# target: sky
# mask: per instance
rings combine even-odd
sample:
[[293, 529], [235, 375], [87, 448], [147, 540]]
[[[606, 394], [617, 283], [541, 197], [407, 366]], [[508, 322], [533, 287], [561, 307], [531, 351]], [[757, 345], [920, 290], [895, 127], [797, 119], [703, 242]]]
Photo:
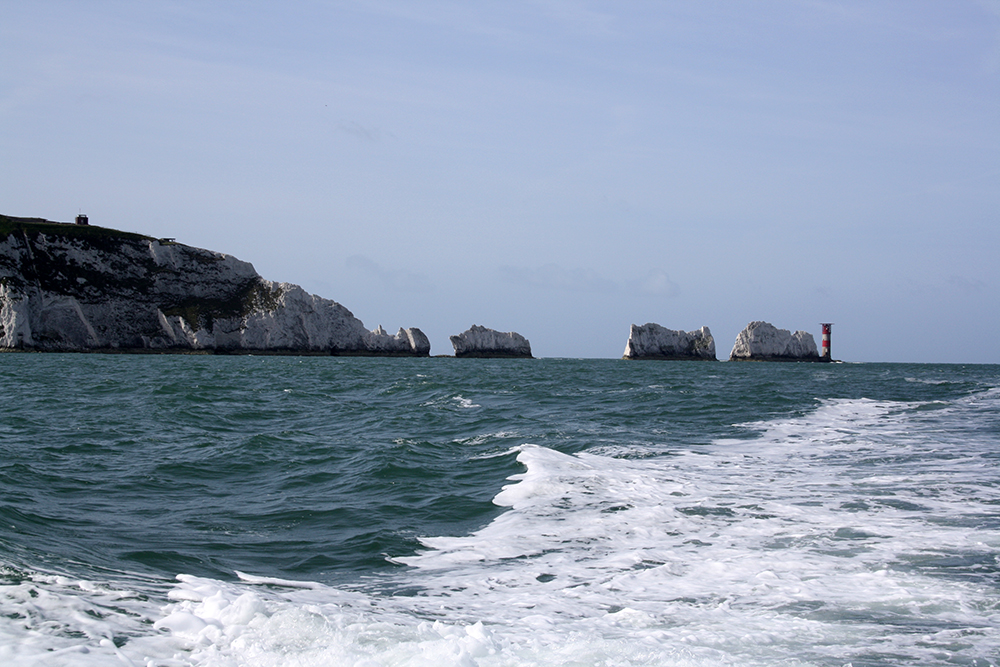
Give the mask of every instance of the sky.
[[527, 336], [536, 357], [618, 358], [623, 353], [631, 325], [650, 322], [685, 331], [709, 326], [721, 359], [727, 358], [739, 331], [755, 319], [820, 336], [819, 322], [833, 322], [832, 356], [848, 361], [1000, 363], [1000, 0], [841, 0], [679, 1], [492, 0], [110, 1], [0, 1], [0, 214], [66, 221], [86, 212], [92, 224], [161, 237], [249, 260], [265, 279], [292, 283], [347, 306], [369, 328], [419, 327], [431, 338], [431, 354], [453, 354], [448, 337], [476, 324]]

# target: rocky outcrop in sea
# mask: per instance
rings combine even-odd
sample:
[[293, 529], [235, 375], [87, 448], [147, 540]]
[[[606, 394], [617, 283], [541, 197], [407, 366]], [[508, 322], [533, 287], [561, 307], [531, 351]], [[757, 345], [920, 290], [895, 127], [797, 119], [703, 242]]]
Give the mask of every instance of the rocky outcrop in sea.
[[688, 332], [672, 330], [655, 323], [648, 323], [640, 326], [632, 323], [623, 358], [626, 359], [693, 360], [717, 360], [714, 339], [708, 327], [704, 326], [697, 330]]
[[729, 361], [821, 361], [812, 334], [804, 331], [791, 332], [783, 329], [778, 329], [769, 323], [760, 321], [750, 323], [737, 337]]
[[380, 327], [370, 331], [342, 304], [307, 293], [297, 285], [264, 280], [250, 264], [231, 256], [160, 239], [103, 228], [0, 216], [0, 348], [51, 351], [180, 351], [249, 352], [383, 356], [429, 356], [430, 341], [418, 328], [401, 329], [393, 336]]
[[460, 334], [449, 337], [455, 351], [455, 357], [466, 357], [489, 358], [503, 357], [512, 358], [532, 358], [531, 350], [529, 341], [521, 335], [515, 332], [500, 332], [474, 324], [471, 328]]

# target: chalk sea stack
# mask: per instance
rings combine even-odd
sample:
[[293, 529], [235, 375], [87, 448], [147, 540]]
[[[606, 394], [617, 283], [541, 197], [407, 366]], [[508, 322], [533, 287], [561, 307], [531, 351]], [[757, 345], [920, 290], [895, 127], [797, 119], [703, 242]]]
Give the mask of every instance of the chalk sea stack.
[[477, 325], [473, 325], [470, 329], [458, 335], [449, 336], [455, 351], [455, 357], [488, 358], [532, 358], [529, 341], [516, 332], [501, 332]]
[[242, 353], [246, 352], [375, 356], [429, 356], [430, 342], [418, 328], [402, 329], [392, 336], [380, 327], [371, 332], [342, 304], [309, 294], [295, 284], [266, 281], [247, 263], [231, 256], [160, 239], [84, 224], [73, 225], [31, 218], [0, 217], [0, 348], [46, 351], [193, 351]]
[[708, 327], [704, 326], [697, 330], [688, 332], [672, 330], [655, 323], [648, 323], [640, 326], [632, 324], [623, 357], [625, 359], [692, 360], [717, 360], [714, 340]]
[[760, 321], [750, 323], [737, 337], [729, 361], [821, 361], [813, 335], [804, 331], [791, 332], [783, 329], [778, 329], [769, 323]]

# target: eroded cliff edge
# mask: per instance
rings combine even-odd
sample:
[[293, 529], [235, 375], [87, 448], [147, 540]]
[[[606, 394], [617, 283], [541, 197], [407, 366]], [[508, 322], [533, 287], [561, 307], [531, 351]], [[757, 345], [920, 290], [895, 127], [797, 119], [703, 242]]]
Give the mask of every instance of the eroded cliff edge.
[[696, 360], [717, 360], [714, 339], [708, 327], [704, 326], [697, 330], [688, 332], [668, 329], [656, 323], [648, 323], [642, 326], [631, 324], [630, 333], [623, 356], [624, 359]]
[[268, 281], [259, 276], [251, 264], [227, 255], [160, 239], [93, 226], [81, 226], [0, 215], [0, 348], [48, 351], [182, 351], [247, 352], [389, 356], [428, 356], [431, 345], [419, 328], [401, 329], [393, 336], [380, 327], [370, 332], [348, 309], [335, 301], [308, 294], [298, 285]]
[[525, 337], [515, 332], [501, 332], [478, 325], [474, 325], [461, 334], [448, 337], [454, 348], [456, 357], [487, 358], [532, 358], [530, 343]]
[[738, 335], [730, 356], [730, 361], [829, 361], [819, 356], [813, 336], [809, 332], [779, 329], [769, 323], [761, 321], [750, 322]]

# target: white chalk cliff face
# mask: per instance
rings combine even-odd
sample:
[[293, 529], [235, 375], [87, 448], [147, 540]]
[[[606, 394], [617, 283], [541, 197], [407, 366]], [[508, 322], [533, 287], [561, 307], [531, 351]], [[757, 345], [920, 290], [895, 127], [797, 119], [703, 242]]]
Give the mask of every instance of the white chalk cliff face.
[[500, 332], [477, 325], [473, 325], [470, 329], [458, 335], [454, 335], [449, 337], [453, 345], [456, 357], [478, 357], [482, 358], [499, 357], [532, 358], [529, 341], [516, 332]]
[[105, 229], [0, 217], [0, 348], [47, 350], [251, 351], [357, 355], [429, 355], [430, 343], [420, 329], [401, 329], [394, 337], [380, 327], [371, 332], [341, 304], [307, 293], [296, 285], [263, 280], [250, 264], [227, 255], [162, 240]]
[[708, 327], [704, 326], [697, 330], [688, 332], [671, 330], [654, 323], [648, 323], [641, 326], [632, 323], [623, 358], [629, 359], [696, 360], [717, 360], [714, 340]]
[[738, 335], [730, 357], [731, 361], [755, 360], [770, 361], [820, 361], [814, 338], [810, 333], [803, 331], [793, 332], [777, 328], [766, 322], [756, 321], [751, 323]]

